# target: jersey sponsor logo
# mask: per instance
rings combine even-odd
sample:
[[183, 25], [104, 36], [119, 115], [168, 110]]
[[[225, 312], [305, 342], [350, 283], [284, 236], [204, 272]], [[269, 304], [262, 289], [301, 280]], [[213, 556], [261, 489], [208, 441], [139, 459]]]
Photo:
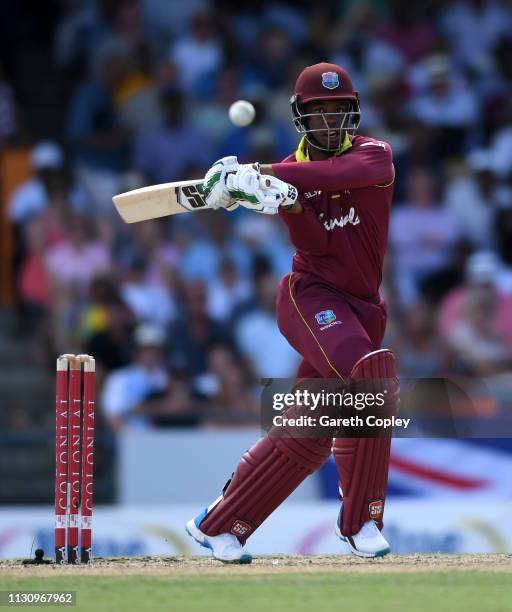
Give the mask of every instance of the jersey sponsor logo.
[[383, 500], [377, 500], [369, 503], [369, 516], [371, 520], [381, 520], [383, 513]]
[[330, 90], [336, 89], [339, 85], [339, 76], [336, 72], [330, 71], [328, 72], [322, 73], [322, 85], [326, 88]]
[[332, 309], [327, 310], [321, 311], [315, 314], [315, 316], [316, 320], [319, 325], [324, 325], [329, 324], [336, 320], [336, 316]]
[[342, 228], [349, 224], [354, 226], [359, 224], [360, 220], [358, 216], [355, 211], [354, 207], [351, 207], [346, 215], [342, 215], [341, 217], [329, 220], [324, 222], [324, 226], [327, 231], [331, 231], [338, 227]]
[[233, 524], [230, 531], [233, 535], [238, 536], [243, 536], [252, 530], [252, 528], [247, 522], [237, 519]]

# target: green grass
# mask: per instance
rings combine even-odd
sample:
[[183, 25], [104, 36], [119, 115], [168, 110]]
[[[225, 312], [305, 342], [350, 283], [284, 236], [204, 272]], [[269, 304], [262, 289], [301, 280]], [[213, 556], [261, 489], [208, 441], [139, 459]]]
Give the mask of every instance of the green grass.
[[464, 571], [436, 573], [384, 574], [330, 573], [220, 576], [173, 576], [170, 570], [169, 578], [129, 576], [125, 577], [103, 577], [89, 576], [38, 578], [13, 578], [0, 576], [0, 590], [73, 590], [77, 592], [77, 606], [70, 610], [113, 611], [166, 610], [172, 612], [227, 612], [231, 611], [250, 612], [358, 612], [362, 611], [383, 612], [485, 612], [510, 611], [512, 607], [512, 577], [510, 573]]

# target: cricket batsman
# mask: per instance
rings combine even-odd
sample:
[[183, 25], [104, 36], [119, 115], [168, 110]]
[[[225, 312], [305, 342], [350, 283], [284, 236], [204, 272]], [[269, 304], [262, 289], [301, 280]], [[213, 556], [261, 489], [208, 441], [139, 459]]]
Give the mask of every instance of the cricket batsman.
[[[291, 103], [294, 124], [302, 137], [296, 151], [280, 163], [240, 165], [235, 157], [226, 157], [215, 163], [205, 176], [205, 196], [209, 206], [231, 210], [240, 205], [264, 214], [279, 214], [287, 226], [295, 249], [292, 272], [282, 279], [277, 298], [278, 328], [302, 357], [297, 379], [338, 379], [341, 387], [354, 380], [375, 379], [383, 382], [389, 414], [396, 412], [398, 383], [392, 351], [380, 349], [386, 323], [386, 306], [379, 294], [387, 237], [394, 178], [391, 147], [387, 143], [356, 134], [361, 118], [358, 96], [346, 71], [337, 65], [322, 63], [306, 67], [297, 79]], [[211, 549], [214, 557], [224, 562], [251, 563], [252, 557], [244, 548], [247, 539], [290, 494], [333, 453], [338, 470], [341, 505], [334, 532], [356, 556], [372, 558], [388, 554], [390, 547], [381, 533], [389, 465], [390, 437], [357, 438], [353, 437], [274, 437], [267, 434], [245, 453], [219, 498], [186, 525], [188, 533], [200, 544]]]

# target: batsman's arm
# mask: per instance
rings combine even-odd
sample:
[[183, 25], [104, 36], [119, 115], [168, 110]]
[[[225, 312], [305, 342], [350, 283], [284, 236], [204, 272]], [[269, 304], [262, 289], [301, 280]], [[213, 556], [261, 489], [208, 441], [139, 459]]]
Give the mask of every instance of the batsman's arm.
[[385, 186], [393, 182], [394, 172], [391, 148], [387, 143], [368, 141], [346, 154], [321, 161], [279, 163], [261, 166], [261, 172], [275, 176], [281, 180], [295, 185], [300, 192], [320, 190], [333, 191], [344, 189], [378, 186]]

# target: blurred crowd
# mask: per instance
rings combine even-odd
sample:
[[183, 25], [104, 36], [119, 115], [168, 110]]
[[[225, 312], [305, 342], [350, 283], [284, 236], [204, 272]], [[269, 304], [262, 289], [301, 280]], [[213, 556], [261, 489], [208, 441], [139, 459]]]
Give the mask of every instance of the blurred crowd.
[[[19, 74], [5, 38], [0, 48], [0, 150], [30, 144], [33, 174], [4, 205], [15, 232], [14, 280], [20, 332], [33, 338], [35, 352], [49, 369], [58, 352], [86, 352], [95, 355], [98, 367], [100, 409], [109, 428], [241, 425], [259, 422], [259, 378], [294, 376], [299, 357], [278, 333], [274, 312], [278, 278], [290, 269], [293, 252], [281, 220], [244, 212], [206, 212], [123, 226], [110, 202], [113, 194], [148, 184], [199, 178], [216, 158], [236, 154], [240, 161], [275, 162], [294, 150], [298, 139], [291, 122], [289, 100], [296, 77], [304, 66], [319, 61], [334, 61], [348, 70], [361, 97], [362, 119], [360, 133], [388, 141], [394, 150], [396, 184], [383, 291], [390, 315], [385, 344], [397, 353], [400, 375], [411, 377], [459, 374], [505, 380], [512, 367], [512, 3], [504, 0], [462, 0], [414, 3], [409, 0], [287, 2], [250, 0], [208, 2], [203, 0], [62, 0], [53, 4], [55, 18], [47, 24], [48, 61], [37, 80], [59, 93], [57, 108], [38, 113], [18, 95]], [[239, 98], [254, 102], [258, 119], [247, 129], [230, 125], [226, 109]]]

